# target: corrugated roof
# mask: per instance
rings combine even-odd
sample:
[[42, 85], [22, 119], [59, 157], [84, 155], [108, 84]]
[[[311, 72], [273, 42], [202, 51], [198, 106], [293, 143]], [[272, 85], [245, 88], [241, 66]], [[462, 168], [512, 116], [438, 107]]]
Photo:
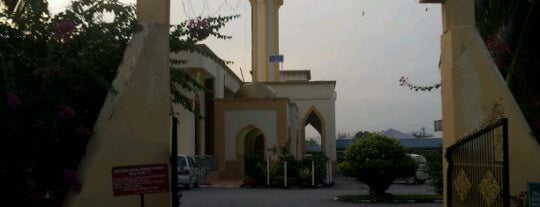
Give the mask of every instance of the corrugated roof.
[[[410, 139], [397, 139], [400, 143], [402, 145], [406, 148], [415, 149], [442, 149], [442, 138], [414, 138]], [[339, 151], [343, 151], [350, 145], [355, 141], [355, 139], [349, 138], [342, 138], [336, 140], [336, 150]]]
[[305, 146], [306, 150], [306, 152], [321, 152], [321, 146], [318, 144], [310, 144], [312, 145], [307, 145]]
[[423, 138], [417, 139], [419, 138], [415, 138], [413, 139], [397, 139], [401, 144], [402, 145], [407, 148], [424, 149], [442, 149], [442, 138]]
[[336, 150], [344, 150], [355, 141], [354, 139], [350, 138], [341, 138], [336, 140]]

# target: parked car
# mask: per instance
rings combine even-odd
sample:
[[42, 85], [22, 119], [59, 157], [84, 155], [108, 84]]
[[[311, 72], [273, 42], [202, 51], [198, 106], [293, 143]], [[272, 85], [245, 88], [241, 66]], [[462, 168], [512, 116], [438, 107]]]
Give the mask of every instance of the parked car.
[[177, 170], [178, 168], [178, 182], [179, 186], [182, 186], [189, 190], [190, 188], [194, 187], [198, 187], [199, 183], [199, 168], [195, 161], [192, 157], [188, 155], [178, 154], [177, 159], [178, 165]]
[[417, 167], [417, 169], [414, 177], [405, 178], [405, 181], [409, 184], [422, 184], [429, 178], [428, 165], [426, 158], [424, 156], [417, 154], [407, 154], [415, 160]]

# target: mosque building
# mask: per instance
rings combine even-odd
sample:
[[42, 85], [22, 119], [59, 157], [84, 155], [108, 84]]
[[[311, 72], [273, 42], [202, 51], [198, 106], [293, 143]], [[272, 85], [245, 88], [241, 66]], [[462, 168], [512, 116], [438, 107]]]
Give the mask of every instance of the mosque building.
[[[292, 155], [297, 159], [305, 158], [305, 128], [309, 123], [321, 136], [321, 151], [329, 158], [328, 169], [330, 173], [336, 171], [335, 125], [335, 81], [312, 81], [310, 70], [280, 70], [279, 63], [270, 63], [269, 56], [279, 54], [279, 9], [284, 0], [250, 0], [252, 10], [252, 82], [244, 82], [223, 63], [219, 63], [210, 58], [192, 52], [180, 52], [172, 55], [173, 57], [188, 60], [183, 69], [194, 76], [205, 86], [206, 90], [189, 94], [193, 96], [200, 113], [199, 117], [177, 105], [174, 111], [180, 111], [178, 143], [178, 153], [193, 155], [213, 155], [217, 162], [219, 179], [242, 179], [245, 175], [245, 161], [254, 156], [267, 160], [278, 161], [279, 147], [287, 147]], [[205, 45], [200, 46], [210, 51]]]

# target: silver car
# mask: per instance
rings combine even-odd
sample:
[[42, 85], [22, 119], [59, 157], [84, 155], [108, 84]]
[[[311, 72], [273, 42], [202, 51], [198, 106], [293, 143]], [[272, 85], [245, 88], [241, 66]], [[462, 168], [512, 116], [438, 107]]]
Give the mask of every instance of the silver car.
[[199, 183], [199, 168], [192, 156], [179, 154], [177, 157], [178, 167], [178, 182], [179, 186], [183, 186], [188, 190], [193, 187], [198, 187]]

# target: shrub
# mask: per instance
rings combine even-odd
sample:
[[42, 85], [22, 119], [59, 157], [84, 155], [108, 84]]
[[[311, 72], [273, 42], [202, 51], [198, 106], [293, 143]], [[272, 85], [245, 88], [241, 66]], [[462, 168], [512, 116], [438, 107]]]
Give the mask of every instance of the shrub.
[[327, 169], [326, 170], [328, 160], [329, 160], [323, 152], [315, 152], [310, 154], [312, 156], [308, 156], [302, 160], [303, 165], [309, 167], [307, 168], [311, 169], [311, 162], [314, 161], [315, 163], [315, 167], [314, 165], [315, 171], [315, 185], [325, 185], [325, 184]]
[[302, 168], [297, 169], [298, 179], [298, 184], [302, 187], [307, 187], [311, 185], [311, 169], [306, 167], [302, 167]]
[[[311, 187], [312, 172], [311, 163], [315, 161], [315, 185], [319, 186], [324, 183], [324, 179], [326, 179], [326, 166], [328, 159], [323, 153], [314, 153], [302, 160], [296, 160], [290, 153], [287, 147], [280, 147], [279, 156], [279, 160], [270, 162], [270, 186], [275, 187], [283, 187], [284, 181], [284, 162], [287, 161], [287, 182], [289, 187], [290, 186]], [[243, 182], [245, 186], [267, 186], [267, 165], [265, 160], [254, 158], [246, 160], [246, 177]]]
[[366, 134], [362, 139], [358, 139], [357, 141], [347, 148], [344, 158], [344, 162], [340, 166], [345, 175], [355, 177], [360, 181], [367, 184], [370, 188], [370, 191], [377, 196], [382, 196], [388, 188], [394, 181], [396, 177], [400, 176], [414, 175], [416, 168], [414, 160], [405, 154], [405, 148], [401, 146], [397, 140], [378, 134]]

